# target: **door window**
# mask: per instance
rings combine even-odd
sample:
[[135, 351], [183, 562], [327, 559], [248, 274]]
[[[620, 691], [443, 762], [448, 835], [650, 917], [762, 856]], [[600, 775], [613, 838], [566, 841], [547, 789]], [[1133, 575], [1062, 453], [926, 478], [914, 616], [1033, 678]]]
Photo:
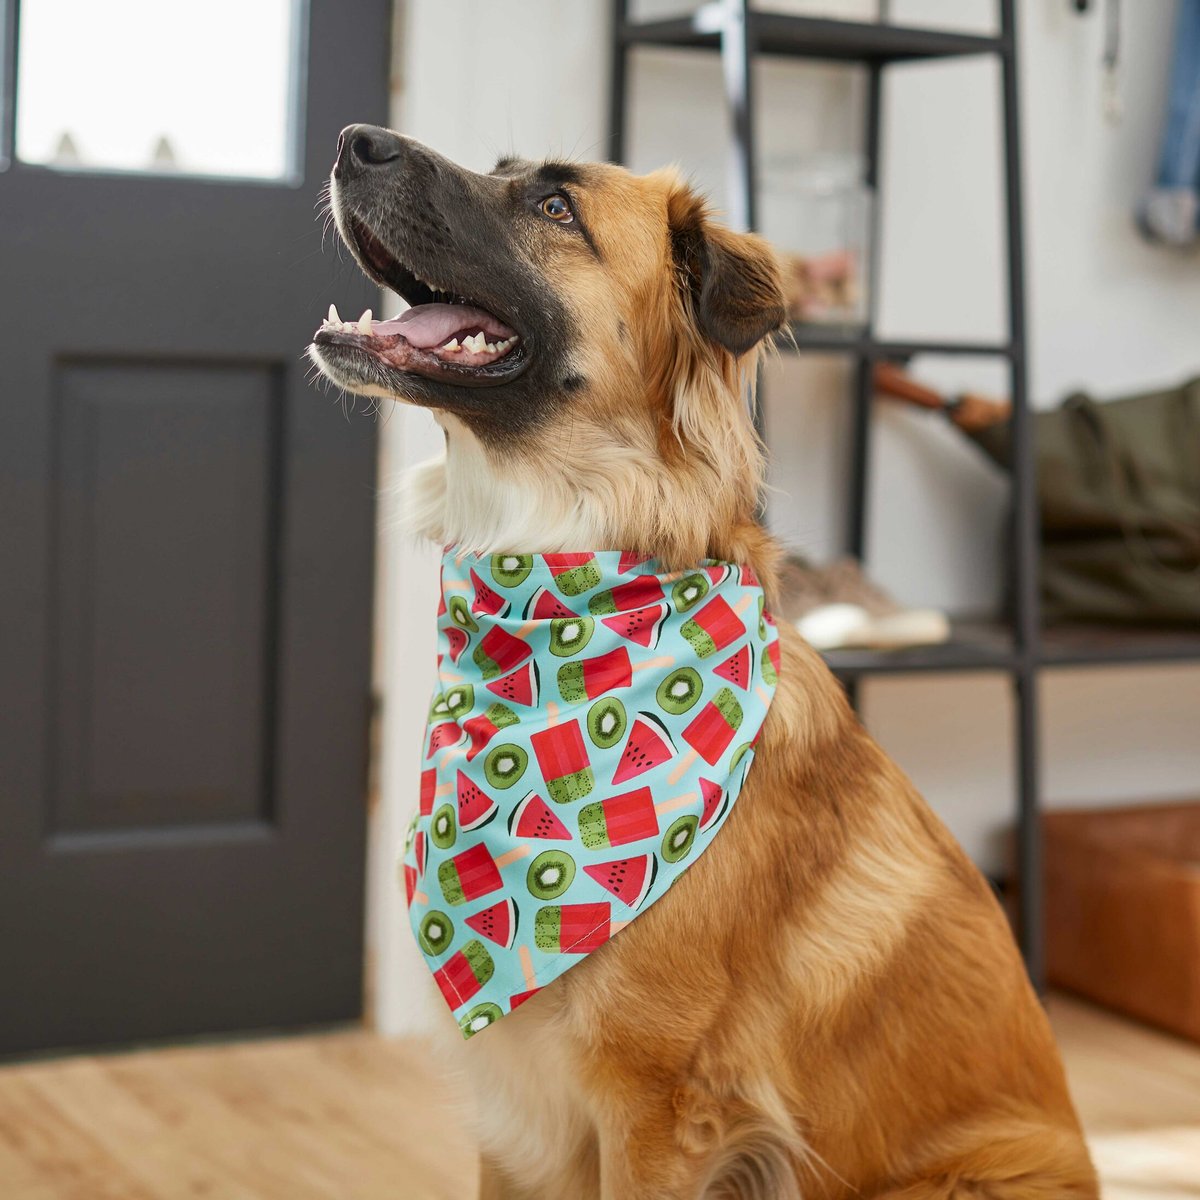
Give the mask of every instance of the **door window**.
[[158, 0], [20, 0], [18, 30], [16, 158], [27, 163], [69, 170], [90, 170], [285, 180], [293, 175], [298, 138], [297, 103], [303, 0], [206, 0], [184, 4]]

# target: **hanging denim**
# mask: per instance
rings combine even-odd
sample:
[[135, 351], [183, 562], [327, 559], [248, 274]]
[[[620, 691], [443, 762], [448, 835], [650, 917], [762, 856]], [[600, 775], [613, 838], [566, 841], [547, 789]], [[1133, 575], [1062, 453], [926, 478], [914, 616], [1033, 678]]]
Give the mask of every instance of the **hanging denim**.
[[1163, 137], [1156, 184], [1138, 207], [1138, 226], [1149, 240], [1177, 247], [1192, 246], [1200, 237], [1200, 0], [1180, 0], [1175, 36], [1166, 125]]

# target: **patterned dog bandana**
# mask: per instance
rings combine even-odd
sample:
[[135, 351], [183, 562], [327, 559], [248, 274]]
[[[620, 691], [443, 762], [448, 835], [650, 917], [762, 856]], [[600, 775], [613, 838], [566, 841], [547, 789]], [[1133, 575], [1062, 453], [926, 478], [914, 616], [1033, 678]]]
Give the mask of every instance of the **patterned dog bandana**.
[[710, 843], [740, 792], [777, 680], [780, 645], [759, 584], [750, 568], [709, 561], [688, 572], [662, 573], [654, 562], [618, 552], [479, 556], [448, 551], [443, 562], [439, 630], [439, 676], [425, 741], [419, 805], [405, 846], [404, 873], [411, 924], [422, 952], [466, 1038], [516, 1007], [606, 941], [662, 895]]

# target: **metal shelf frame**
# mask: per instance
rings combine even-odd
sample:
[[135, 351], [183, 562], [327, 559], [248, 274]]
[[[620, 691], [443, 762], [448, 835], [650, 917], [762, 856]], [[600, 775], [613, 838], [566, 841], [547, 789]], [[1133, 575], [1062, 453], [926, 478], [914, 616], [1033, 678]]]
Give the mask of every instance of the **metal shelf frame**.
[[614, 161], [624, 161], [628, 112], [628, 59], [639, 45], [718, 52], [722, 64], [735, 184], [729, 206], [733, 225], [754, 230], [757, 217], [754, 63], [763, 54], [857, 64], [867, 72], [864, 139], [865, 182], [878, 194], [881, 187], [882, 75], [890, 63], [973, 55], [994, 55], [1001, 63], [1008, 337], [1002, 345], [904, 343], [879, 340], [875, 334], [879, 229], [876, 203], [867, 276], [871, 307], [865, 329], [842, 333], [795, 327], [793, 348], [800, 351], [845, 353], [855, 361], [845, 540], [847, 552], [862, 559], [866, 548], [874, 364], [881, 359], [908, 357], [916, 353], [993, 354], [1007, 361], [1013, 407], [1012, 535], [1009, 564], [1013, 604], [1012, 626], [1007, 633], [898, 655], [841, 651], [828, 659], [852, 692], [862, 676], [886, 672], [999, 670], [1009, 675], [1013, 683], [1017, 805], [1018, 936], [1032, 982], [1041, 989], [1044, 981], [1042, 854], [1039, 806], [1038, 669], [1042, 662], [1038, 584], [1038, 520], [1026, 371], [1026, 319], [1020, 125], [1015, 0], [999, 0], [1000, 35], [989, 37], [865, 22], [847, 22], [759, 12], [746, 0], [713, 0], [686, 17], [641, 23], [630, 20], [628, 0], [612, 0], [612, 57], [609, 142]]

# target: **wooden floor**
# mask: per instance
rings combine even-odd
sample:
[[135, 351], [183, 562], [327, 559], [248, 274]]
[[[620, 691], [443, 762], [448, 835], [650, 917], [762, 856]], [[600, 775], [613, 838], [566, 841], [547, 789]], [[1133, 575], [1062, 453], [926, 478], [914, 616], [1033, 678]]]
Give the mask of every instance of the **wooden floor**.
[[[0, 1199], [5, 1200], [424, 1200], [468, 1200], [473, 1194], [476, 1163], [462, 1152], [456, 1109], [424, 1073], [419, 1049], [359, 1032], [217, 1046], [198, 1046], [103, 1057], [79, 1057], [0, 1068]], [[1070, 1000], [1055, 998], [1050, 1009], [1066, 1055], [1075, 1093], [1111, 1200], [1197, 1200], [1200, 1196], [1200, 1049], [1120, 1021]]]

